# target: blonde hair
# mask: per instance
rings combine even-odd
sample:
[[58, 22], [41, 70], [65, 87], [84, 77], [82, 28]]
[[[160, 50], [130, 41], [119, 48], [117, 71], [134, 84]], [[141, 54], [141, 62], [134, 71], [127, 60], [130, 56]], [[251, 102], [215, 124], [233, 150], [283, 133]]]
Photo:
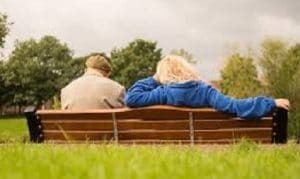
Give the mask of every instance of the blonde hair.
[[174, 55], [168, 55], [158, 62], [156, 70], [156, 74], [154, 76], [157, 81], [162, 84], [178, 83], [193, 80], [200, 80], [200, 76], [199, 75], [187, 61], [187, 60], [182, 57]]

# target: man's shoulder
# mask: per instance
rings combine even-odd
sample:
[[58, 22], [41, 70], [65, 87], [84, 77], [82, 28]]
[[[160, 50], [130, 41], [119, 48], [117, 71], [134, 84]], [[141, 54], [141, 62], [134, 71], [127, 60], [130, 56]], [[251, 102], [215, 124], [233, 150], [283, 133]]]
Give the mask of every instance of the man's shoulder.
[[80, 87], [85, 86], [86, 88], [86, 85], [91, 86], [100, 86], [102, 87], [104, 83], [106, 86], [110, 86], [114, 88], [124, 89], [124, 86], [123, 86], [116, 81], [115, 81], [111, 79], [94, 75], [84, 75], [72, 81], [66, 86], [62, 89], [62, 91], [66, 91], [69, 89], [77, 88]]
[[123, 86], [119, 83], [118, 82], [108, 78], [104, 78], [104, 77], [100, 80], [103, 80], [107, 82], [108, 83], [109, 83], [114, 86], [118, 88], [124, 88], [124, 86]]
[[62, 92], [68, 90], [68, 88], [69, 88], [75, 85], [81, 81], [84, 80], [84, 76], [81, 76], [77, 78], [68, 83], [66, 86], [61, 89]]

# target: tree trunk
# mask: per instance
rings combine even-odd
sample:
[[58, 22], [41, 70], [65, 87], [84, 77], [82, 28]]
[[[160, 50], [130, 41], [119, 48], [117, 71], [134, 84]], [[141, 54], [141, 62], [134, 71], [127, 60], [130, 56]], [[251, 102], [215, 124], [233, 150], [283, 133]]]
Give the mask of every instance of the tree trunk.
[[3, 105], [0, 105], [0, 116], [3, 116], [4, 112], [3, 111], [3, 107], [4, 109]]
[[18, 114], [19, 116], [22, 112], [22, 105], [18, 105]]

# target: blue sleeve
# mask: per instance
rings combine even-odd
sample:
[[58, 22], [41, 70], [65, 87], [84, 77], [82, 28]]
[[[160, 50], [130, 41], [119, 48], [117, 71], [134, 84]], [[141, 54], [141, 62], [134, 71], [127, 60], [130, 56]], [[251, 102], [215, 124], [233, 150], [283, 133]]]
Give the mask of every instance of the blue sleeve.
[[211, 87], [210, 87], [207, 93], [207, 101], [211, 107], [212, 107], [220, 111], [231, 113], [243, 118], [258, 118], [262, 117], [266, 115], [276, 106], [275, 102], [272, 98], [261, 96], [252, 98], [240, 99], [235, 99], [227, 96], [221, 93], [217, 90]]
[[155, 81], [153, 77], [150, 77], [143, 79], [136, 82], [127, 92], [125, 98], [125, 104], [129, 107], [140, 107], [147, 106], [151, 105], [162, 104], [164, 91], [162, 86], [161, 86]]

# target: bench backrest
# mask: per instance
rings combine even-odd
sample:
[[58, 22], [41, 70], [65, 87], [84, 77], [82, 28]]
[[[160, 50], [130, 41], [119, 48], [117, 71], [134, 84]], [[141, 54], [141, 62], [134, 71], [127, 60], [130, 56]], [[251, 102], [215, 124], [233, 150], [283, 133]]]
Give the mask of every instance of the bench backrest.
[[127, 108], [102, 110], [76, 111], [50, 110], [36, 110], [32, 107], [25, 110], [25, 114], [27, 119], [31, 141], [36, 142], [43, 142], [45, 141], [62, 143], [69, 142], [91, 142], [95, 143], [102, 142], [135, 143], [156, 143], [160, 144], [167, 143], [187, 143], [191, 144], [206, 143], [232, 143], [244, 138], [263, 143], [285, 143], [287, 139], [287, 111], [280, 109], [276, 109], [266, 117], [259, 119], [242, 119], [229, 114], [219, 112], [209, 108], [200, 109], [182, 108], [167, 106], [153, 106], [149, 107], [132, 109]]

